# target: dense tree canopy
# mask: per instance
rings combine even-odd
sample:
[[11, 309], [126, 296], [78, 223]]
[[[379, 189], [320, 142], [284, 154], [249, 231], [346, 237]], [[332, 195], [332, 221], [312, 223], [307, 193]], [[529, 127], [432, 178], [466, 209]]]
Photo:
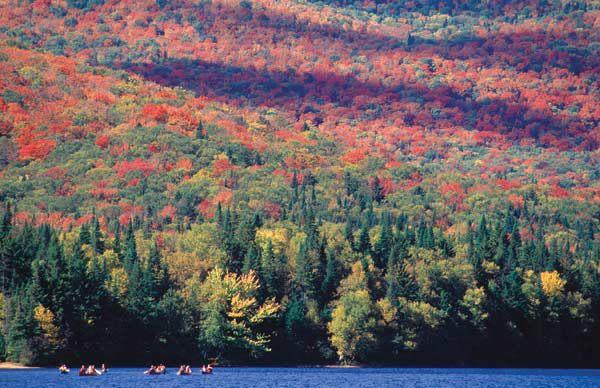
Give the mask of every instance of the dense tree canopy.
[[600, 279], [599, 58], [598, 5], [592, 1], [297, 1], [293, 0], [211, 1], [8, 1], [0, 4], [0, 108], [0, 358], [34, 364], [65, 362], [186, 362], [216, 358], [223, 362], [344, 362], [554, 365], [598, 366], [600, 354]]

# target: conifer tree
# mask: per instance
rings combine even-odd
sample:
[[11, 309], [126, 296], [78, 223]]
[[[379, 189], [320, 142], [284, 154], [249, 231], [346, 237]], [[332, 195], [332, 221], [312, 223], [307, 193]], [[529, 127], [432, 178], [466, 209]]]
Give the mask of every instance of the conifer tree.
[[100, 225], [98, 219], [94, 216], [92, 223], [92, 228], [90, 234], [90, 244], [92, 248], [96, 254], [102, 254], [104, 251], [104, 241], [102, 233], [100, 229]]
[[131, 271], [133, 267], [133, 264], [138, 262], [138, 258], [137, 247], [132, 221], [130, 220], [125, 236], [125, 242], [124, 263], [124, 267], [127, 271]]

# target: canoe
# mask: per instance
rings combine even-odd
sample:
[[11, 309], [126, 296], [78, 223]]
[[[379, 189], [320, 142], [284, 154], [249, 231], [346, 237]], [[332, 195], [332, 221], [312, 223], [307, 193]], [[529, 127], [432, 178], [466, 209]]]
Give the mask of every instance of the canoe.
[[79, 376], [84, 377], [90, 377], [101, 376], [103, 372], [97, 371], [93, 374], [81, 373], [79, 373]]
[[177, 375], [183, 375], [181, 376], [191, 375], [192, 373], [181, 372], [177, 372]]
[[60, 374], [66, 374], [70, 373], [70, 370], [68, 369], [64, 370], [59, 370]]
[[212, 371], [203, 371], [201, 372], [203, 375], [207, 375], [212, 374]]

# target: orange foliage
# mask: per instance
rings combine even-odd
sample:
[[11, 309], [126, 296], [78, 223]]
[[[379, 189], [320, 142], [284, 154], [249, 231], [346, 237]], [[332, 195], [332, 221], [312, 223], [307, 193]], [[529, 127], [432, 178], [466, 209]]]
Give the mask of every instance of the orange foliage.
[[56, 148], [56, 141], [49, 139], [38, 139], [40, 140], [35, 140], [23, 146], [19, 150], [19, 154], [20, 158], [24, 160], [31, 159], [43, 159]]
[[133, 161], [121, 161], [115, 164], [113, 168], [121, 179], [129, 173], [134, 171], [141, 172], [143, 176], [147, 177], [156, 171], [157, 169], [155, 164], [149, 161], [144, 160], [137, 158]]
[[168, 112], [166, 107], [162, 105], [152, 104], [148, 104], [143, 108], [142, 113], [145, 117], [149, 118], [158, 122], [165, 123], [168, 117]]

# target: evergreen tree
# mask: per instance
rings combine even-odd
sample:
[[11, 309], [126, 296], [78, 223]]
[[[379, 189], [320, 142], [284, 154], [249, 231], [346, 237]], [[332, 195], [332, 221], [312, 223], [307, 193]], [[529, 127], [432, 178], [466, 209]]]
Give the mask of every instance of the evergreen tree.
[[255, 243], [251, 243], [247, 250], [244, 260], [242, 268], [242, 273], [247, 274], [251, 271], [255, 271], [255, 272], [259, 273], [261, 268], [261, 259], [260, 261], [261, 255], [260, 249]]
[[0, 223], [0, 242], [9, 235], [12, 228], [12, 212], [11, 208], [10, 203], [7, 202], [6, 205], [5, 210], [2, 216], [2, 219]]
[[160, 299], [168, 289], [169, 283], [168, 270], [165, 263], [162, 260], [157, 241], [154, 239], [149, 252], [147, 268], [146, 272], [148, 277], [149, 289], [150, 294], [156, 299]]
[[132, 270], [133, 264], [138, 262], [138, 258], [137, 247], [133, 225], [132, 221], [130, 220], [125, 236], [125, 242], [124, 263], [124, 267], [128, 272]]
[[92, 228], [90, 234], [90, 244], [92, 248], [96, 254], [102, 254], [104, 251], [104, 241], [103, 237], [98, 220], [95, 216], [92, 221]]
[[372, 196], [373, 200], [379, 203], [384, 199], [384, 190], [382, 185], [378, 176], [374, 176], [374, 177], [372, 181], [371, 188]]
[[371, 246], [369, 232], [366, 222], [361, 228], [356, 245], [355, 249], [359, 252], [364, 253], [362, 254], [367, 254], [371, 252]]
[[81, 226], [79, 236], [79, 243], [82, 244], [90, 244], [91, 240], [91, 235], [89, 229], [89, 227], [87, 223], [86, 223]]
[[321, 287], [320, 292], [320, 297], [323, 303], [324, 304], [331, 299], [338, 285], [339, 281], [339, 276], [337, 268], [338, 265], [335, 258], [333, 249], [329, 248], [327, 251], [326, 258], [325, 273]]
[[307, 242], [305, 241], [300, 244], [298, 253], [296, 257], [295, 275], [293, 281], [296, 294], [302, 298], [307, 298], [312, 299], [315, 295], [313, 267], [309, 256], [310, 254]]
[[202, 121], [200, 121], [196, 129], [196, 139], [197, 139], [201, 140], [206, 138], [206, 134]]
[[123, 257], [121, 245], [121, 233], [120, 224], [117, 222], [114, 234], [113, 246], [113, 250], [117, 256], [120, 260], [123, 260]]
[[382, 217], [380, 225], [381, 226], [381, 230], [379, 238], [376, 242], [373, 247], [373, 256], [376, 266], [381, 269], [385, 268], [386, 263], [388, 258], [390, 254], [390, 248], [393, 243], [393, 232], [389, 215], [385, 213]]

